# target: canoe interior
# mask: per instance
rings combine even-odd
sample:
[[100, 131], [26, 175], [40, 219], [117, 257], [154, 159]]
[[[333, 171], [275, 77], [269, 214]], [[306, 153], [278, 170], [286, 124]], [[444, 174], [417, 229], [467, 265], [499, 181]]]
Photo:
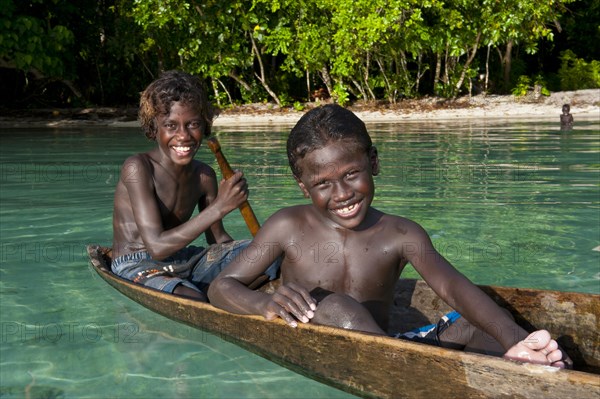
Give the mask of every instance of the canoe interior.
[[[281, 320], [266, 321], [261, 316], [245, 316], [229, 313], [208, 304], [150, 289], [115, 276], [109, 271], [110, 249], [88, 245], [90, 261], [98, 275], [111, 286], [141, 305], [168, 318], [209, 332], [298, 373], [359, 396], [370, 398], [407, 398], [431, 396], [446, 396], [468, 398], [506, 397], [515, 398], [561, 398], [569, 397], [597, 399], [600, 391], [600, 376], [587, 372], [568, 370], [559, 371], [555, 368], [508, 361], [500, 358], [446, 349], [385, 337], [307, 323], [291, 329]], [[597, 371], [598, 357], [598, 297], [582, 294], [550, 293], [546, 291], [519, 290], [493, 288], [488, 291], [515, 313], [517, 319], [530, 315], [525, 311], [532, 303], [542, 313], [554, 312], [557, 305], [570, 302], [584, 305], [585, 311], [573, 312], [573, 305], [561, 310], [571, 313], [566, 320], [575, 324], [565, 327], [558, 325], [559, 320], [547, 323], [551, 332], [564, 331], [565, 336], [572, 340], [575, 350], [571, 354], [581, 353], [576, 363], [578, 370]], [[404, 317], [402, 327], [407, 328], [437, 319], [446, 309], [421, 280], [399, 281], [395, 316]], [[548, 320], [548, 314], [537, 317], [542, 320]], [[526, 301], [518, 299], [523, 295], [531, 298]], [[409, 306], [409, 311], [401, 311], [402, 306]], [[591, 342], [584, 341], [591, 337]]]
[[[519, 324], [528, 330], [547, 329], [573, 359], [578, 370], [600, 374], [600, 295], [502, 287], [480, 286], [494, 301], [511, 312]], [[428, 286], [424, 281], [412, 279], [400, 279], [396, 287], [396, 295], [391, 316], [390, 331], [405, 331], [435, 322], [450, 309]], [[96, 247], [90, 253], [97, 262], [95, 266], [110, 272], [110, 248]], [[263, 286], [262, 290], [273, 290], [273, 282], [271, 285]]]
[[[450, 393], [458, 397], [559, 397], [598, 398], [600, 388], [600, 360], [599, 337], [600, 299], [598, 295], [492, 287], [482, 287], [491, 297], [514, 314], [516, 320], [528, 328], [546, 328], [556, 337], [575, 362], [575, 370], [557, 372], [554, 368], [516, 363], [493, 357], [450, 350], [394, 339], [334, 328], [307, 324], [291, 329], [278, 320], [268, 322], [258, 316], [241, 316], [228, 313], [207, 304], [168, 294], [138, 285], [117, 277], [110, 272], [110, 250], [99, 246], [88, 246], [90, 261], [96, 272], [107, 282], [122, 293], [144, 306], [167, 317], [215, 334], [240, 346], [301, 374], [363, 397], [411, 397]], [[428, 287], [423, 281], [401, 279], [399, 283], [392, 316], [396, 323], [391, 327], [400, 331], [438, 320], [448, 308]]]
[[[574, 368], [582, 371], [600, 374], [600, 295], [584, 294], [579, 293], [489, 286], [478, 286], [485, 292], [500, 306], [510, 311], [518, 324], [528, 331], [547, 329], [574, 361]], [[397, 286], [395, 304], [390, 319], [394, 321], [391, 331], [407, 331], [401, 325], [406, 324], [410, 327], [417, 327], [427, 320], [436, 321], [450, 309], [422, 280], [401, 280]]]

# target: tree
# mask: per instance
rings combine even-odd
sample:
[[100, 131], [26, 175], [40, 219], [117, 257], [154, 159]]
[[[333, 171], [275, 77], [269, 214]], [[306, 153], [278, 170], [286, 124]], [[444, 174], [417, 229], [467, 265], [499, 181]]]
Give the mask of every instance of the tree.
[[[558, 73], [560, 54], [572, 46], [578, 50], [575, 54], [595, 71], [594, 59], [598, 46], [590, 46], [597, 32], [596, 17], [600, 9], [599, 0], [260, 0], [247, 1], [187, 0], [80, 0], [76, 7], [66, 0], [0, 0], [0, 74], [13, 86], [3, 94], [6, 103], [16, 98], [36, 98], [39, 103], [59, 105], [114, 104], [136, 102], [140, 91], [163, 70], [178, 68], [196, 74], [210, 82], [216, 103], [272, 101], [281, 107], [298, 98], [310, 99], [314, 89], [326, 93], [342, 104], [354, 99], [395, 101], [428, 93], [452, 98], [471, 87], [472, 79], [485, 68], [487, 82], [489, 73], [502, 75], [504, 92], [510, 89], [512, 71], [520, 64], [515, 62], [522, 53], [536, 54], [540, 46], [546, 53], [529, 58], [539, 64], [537, 74], [544, 72]], [[561, 41], [551, 46], [554, 35], [558, 35]], [[581, 46], [576, 35], [580, 35], [587, 45]], [[573, 13], [565, 8], [573, 2]], [[492, 49], [499, 54], [490, 60]]]
[[518, 45], [523, 47], [527, 53], [532, 54], [537, 53], [539, 40], [553, 40], [552, 25], [556, 25], [558, 17], [566, 10], [565, 5], [575, 0], [529, 0], [525, 1], [519, 0], [509, 0], [499, 3], [493, 0], [484, 0], [483, 4], [486, 11], [486, 25], [485, 36], [483, 40], [484, 45], [493, 47], [497, 49], [503, 72], [504, 87], [506, 91], [510, 86], [513, 49]]
[[[17, 1], [7, 0], [0, 0], [0, 24], [3, 28], [0, 32], [0, 67], [20, 71], [28, 82], [27, 76], [36, 81], [36, 86], [44, 86], [54, 81], [60, 81], [70, 89], [72, 93], [80, 97], [80, 92], [71, 81], [74, 76], [74, 66], [70, 61], [71, 47], [74, 41], [74, 36], [72, 31], [61, 23], [56, 9], [45, 4], [44, 0]], [[67, 14], [72, 13], [71, 6], [61, 3], [59, 10]], [[26, 83], [26, 87], [31, 85]]]

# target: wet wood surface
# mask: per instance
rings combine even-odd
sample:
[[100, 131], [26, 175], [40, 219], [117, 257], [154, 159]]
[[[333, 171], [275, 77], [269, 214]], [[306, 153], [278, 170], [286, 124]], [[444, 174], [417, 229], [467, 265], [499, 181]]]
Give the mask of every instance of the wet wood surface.
[[[575, 362], [575, 370], [561, 370], [551, 367], [513, 362], [499, 358], [430, 346], [387, 337], [310, 324], [302, 324], [297, 328], [289, 328], [282, 320], [268, 321], [258, 316], [246, 316], [231, 314], [204, 303], [176, 296], [141, 286], [115, 276], [110, 271], [108, 249], [89, 245], [90, 263], [99, 276], [123, 294], [151, 310], [172, 319], [209, 332], [303, 375], [362, 397], [387, 398], [412, 398], [439, 395], [474, 398], [600, 398], [600, 342], [599, 333], [600, 311], [600, 295], [495, 287], [482, 287], [493, 299], [513, 313], [517, 321], [527, 328], [546, 328], [556, 337]], [[438, 319], [448, 308], [423, 281], [402, 279], [398, 282], [393, 327], [403, 331]]]

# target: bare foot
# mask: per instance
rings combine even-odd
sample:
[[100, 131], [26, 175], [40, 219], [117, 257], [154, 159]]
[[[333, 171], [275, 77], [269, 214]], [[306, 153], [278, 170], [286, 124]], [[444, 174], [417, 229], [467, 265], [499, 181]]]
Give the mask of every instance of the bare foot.
[[549, 332], [545, 330], [539, 330], [532, 333], [526, 338], [516, 344], [507, 351], [503, 357], [507, 359], [530, 363], [549, 365], [561, 368], [565, 368], [565, 364], [562, 360], [563, 354], [556, 341], [552, 339]]

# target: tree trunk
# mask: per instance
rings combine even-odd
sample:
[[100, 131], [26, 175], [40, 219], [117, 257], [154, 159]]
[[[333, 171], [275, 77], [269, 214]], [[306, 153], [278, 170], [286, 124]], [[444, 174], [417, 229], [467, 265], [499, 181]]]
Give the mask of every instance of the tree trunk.
[[307, 94], [307, 102], [310, 102], [311, 98], [311, 90], [310, 77], [310, 73], [309, 69], [306, 69], [306, 76]]
[[321, 78], [325, 85], [327, 89], [329, 96], [332, 97], [333, 95], [333, 89], [331, 77], [326, 66], [323, 66], [320, 72]]
[[361, 97], [366, 101], [368, 100], [367, 94], [364, 89], [361, 85], [357, 80], [352, 78], [351, 80], [354, 85], [359, 92]]
[[449, 69], [452, 68], [453, 70], [453, 64], [451, 67], [450, 62], [452, 61], [449, 57], [449, 45], [447, 42], [444, 57], [444, 71], [443, 82], [444, 86], [448, 85], [449, 83]]
[[442, 61], [440, 53], [436, 53], [436, 64], [434, 76], [434, 94], [439, 97], [438, 83], [440, 82], [441, 68]]
[[257, 59], [259, 66], [260, 75], [255, 72], [255, 75], [260, 82], [263, 87], [267, 92], [274, 100], [279, 107], [281, 107], [281, 102], [276, 93], [272, 90], [268, 84], [266, 79], [264, 67], [261, 56], [260, 52], [257, 47], [251, 32], [249, 34], [253, 51]]
[[423, 55], [424, 54], [420, 53], [417, 57], [417, 65], [418, 67], [414, 85], [415, 89], [415, 95], [418, 96], [420, 87], [420, 81], [425, 74], [427, 70], [429, 70], [428, 64], [424, 69], [423, 66]]
[[223, 82], [219, 79], [217, 79], [217, 81], [221, 87], [222, 87], [228, 98], [231, 105], [233, 105], [233, 102], [232, 97], [230, 93], [227, 89]]
[[372, 90], [368, 81], [369, 77], [370, 59], [370, 52], [368, 52], [366, 58], [366, 65], [364, 68], [363, 75], [363, 79], [366, 89], [368, 92], [370, 96], [372, 101], [376, 101], [376, 97]]
[[486, 70], [485, 77], [484, 90], [484, 94], [487, 94], [488, 90], [489, 74], [489, 61], [491, 46], [491, 44], [488, 44], [486, 59]]
[[508, 92], [510, 84], [511, 67], [512, 61], [512, 52], [513, 42], [511, 39], [506, 45], [506, 51], [503, 57], [502, 62], [503, 71], [504, 87], [504, 91]]
[[390, 84], [382, 62], [381, 61], [379, 57], [377, 57], [376, 60], [383, 78], [385, 84], [387, 97], [389, 102], [393, 105], [396, 101], [396, 94], [393, 90]]
[[235, 80], [238, 84], [240, 84], [246, 91], [251, 92], [252, 89], [251, 89], [250, 85], [246, 82], [239, 76], [232, 71], [231, 70], [228, 74], [228, 76]]
[[217, 105], [220, 109], [221, 105], [219, 93], [218, 86], [214, 79], [211, 79], [211, 83], [216, 101], [217, 101]]
[[465, 79], [468, 70], [477, 52], [478, 47], [481, 36], [481, 32], [478, 32], [475, 42], [471, 48], [471, 52], [468, 57], [463, 67], [460, 78], [455, 87], [455, 97], [459, 91]]

